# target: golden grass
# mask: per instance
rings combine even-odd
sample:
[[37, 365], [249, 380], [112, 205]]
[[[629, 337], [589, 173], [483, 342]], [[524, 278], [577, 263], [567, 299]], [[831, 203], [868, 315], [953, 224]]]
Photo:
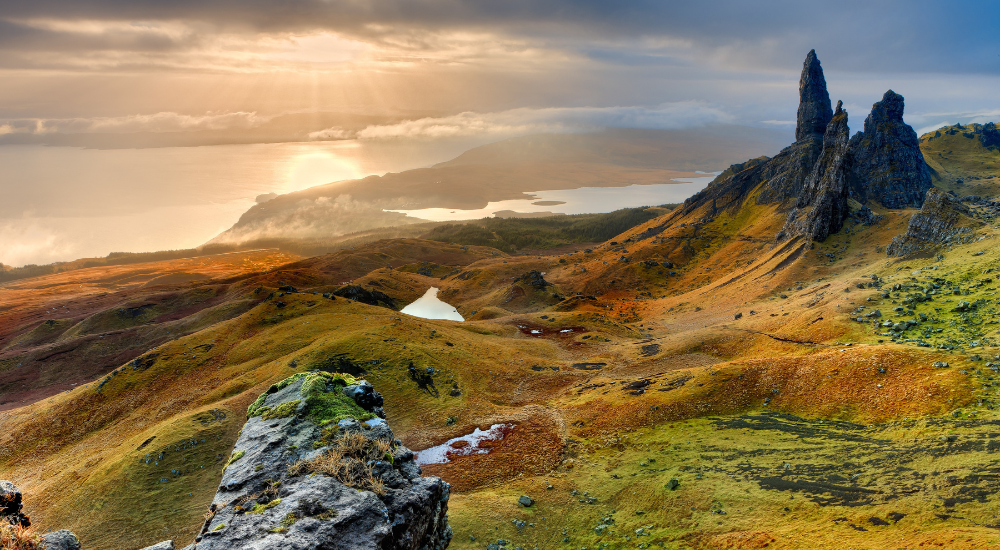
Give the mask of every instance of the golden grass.
[[333, 477], [348, 486], [372, 492], [378, 495], [385, 495], [384, 481], [374, 473], [373, 461], [392, 461], [392, 454], [395, 448], [392, 441], [380, 439], [369, 440], [362, 433], [352, 432], [335, 438], [330, 446], [318, 455], [308, 460], [299, 460], [289, 468], [289, 474], [295, 476], [309, 474], [320, 474]]
[[10, 525], [4, 518], [0, 518], [0, 550], [41, 550], [43, 541], [41, 537], [32, 527], [24, 527], [20, 525]]

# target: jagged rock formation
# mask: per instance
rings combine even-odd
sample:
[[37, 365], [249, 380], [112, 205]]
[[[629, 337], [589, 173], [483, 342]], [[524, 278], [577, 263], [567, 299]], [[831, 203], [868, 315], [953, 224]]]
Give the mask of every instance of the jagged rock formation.
[[247, 421], [236, 444], [211, 507], [211, 513], [195, 543], [185, 550], [274, 549], [299, 549], [444, 550], [453, 534], [446, 519], [449, 485], [437, 477], [421, 477], [412, 452], [401, 445], [380, 415], [382, 398], [369, 384], [346, 375], [315, 372], [295, 375], [275, 385], [249, 408]]
[[815, 50], [811, 50], [804, 61], [799, 86], [800, 101], [797, 113], [796, 140], [798, 142], [817, 138], [821, 139], [833, 115], [831, 103], [822, 69]]
[[947, 244], [965, 233], [971, 233], [971, 229], [963, 221], [972, 222], [972, 212], [957, 198], [936, 188], [930, 188], [927, 193], [921, 210], [911, 218], [906, 233], [895, 237], [886, 249], [887, 256], [902, 256], [931, 247]]
[[903, 122], [904, 98], [889, 89], [880, 101], [874, 104], [870, 115], [865, 119], [864, 131], [851, 138], [850, 153], [853, 157], [852, 184], [852, 193], [859, 202], [874, 201], [888, 208], [898, 208], [920, 206], [931, 184], [931, 175], [920, 150], [916, 132], [908, 125]]
[[848, 201], [849, 193], [848, 178], [850, 171], [850, 158], [847, 154], [849, 140], [848, 113], [842, 109], [842, 102], [838, 101], [836, 111], [824, 132], [822, 151], [799, 197], [796, 207], [789, 214], [783, 233], [790, 235], [803, 235], [821, 241], [831, 234], [838, 231], [849, 214]]
[[839, 230], [850, 212], [847, 200], [874, 201], [891, 208], [919, 206], [930, 185], [930, 171], [921, 154], [915, 132], [902, 121], [903, 98], [891, 90], [873, 108], [865, 123], [865, 131], [850, 139], [846, 113], [839, 104], [835, 115], [832, 109], [822, 69], [814, 51], [809, 51], [800, 78], [800, 102], [797, 114], [796, 142], [772, 158], [764, 157], [733, 165], [719, 176], [703, 190], [687, 200], [677, 215], [682, 216], [701, 208], [711, 217], [724, 210], [737, 211], [752, 196], [759, 205], [777, 204], [781, 210], [790, 210], [785, 226], [776, 236], [777, 242], [798, 236], [821, 240]]

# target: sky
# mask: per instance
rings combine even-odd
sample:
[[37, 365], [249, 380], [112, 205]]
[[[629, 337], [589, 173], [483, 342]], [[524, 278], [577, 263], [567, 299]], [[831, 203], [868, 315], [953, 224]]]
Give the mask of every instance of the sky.
[[948, 124], [1000, 120], [1000, 1], [883, 1], [595, 0], [0, 0], [0, 262], [9, 265], [54, 262], [109, 253], [199, 246], [232, 225], [260, 193], [285, 193], [322, 183], [425, 166], [447, 160], [473, 146], [524, 134], [592, 131], [607, 127], [677, 129], [720, 124], [736, 124], [777, 130], [793, 137], [800, 69], [810, 48], [818, 52], [833, 100], [843, 99], [853, 131], [861, 129], [872, 104], [891, 88], [906, 98], [905, 120], [921, 133]]
[[382, 118], [307, 128], [301, 139], [392, 138], [517, 134], [608, 126], [675, 128], [721, 122], [792, 129], [798, 73], [806, 53], [814, 47], [823, 63], [833, 100], [843, 99], [857, 130], [870, 107], [890, 87], [907, 97], [907, 121], [919, 130], [947, 123], [1000, 119], [997, 89], [1000, 82], [1000, 4], [990, 1], [958, 2], [851, 0], [842, 2], [713, 0], [694, 2], [656, 1], [490, 0], [33, 0], [29, 2], [3, 0], [0, 11], [0, 137], [20, 134], [239, 131], [261, 127], [283, 114], [326, 112], [359, 114]]

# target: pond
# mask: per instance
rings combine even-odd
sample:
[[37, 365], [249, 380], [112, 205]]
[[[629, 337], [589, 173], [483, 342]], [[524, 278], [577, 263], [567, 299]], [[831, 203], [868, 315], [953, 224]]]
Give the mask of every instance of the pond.
[[439, 289], [435, 287], [430, 287], [422, 297], [402, 309], [401, 312], [412, 316], [428, 319], [436, 319], [460, 321], [464, 321], [464, 317], [459, 313], [455, 307], [440, 300], [437, 296]]

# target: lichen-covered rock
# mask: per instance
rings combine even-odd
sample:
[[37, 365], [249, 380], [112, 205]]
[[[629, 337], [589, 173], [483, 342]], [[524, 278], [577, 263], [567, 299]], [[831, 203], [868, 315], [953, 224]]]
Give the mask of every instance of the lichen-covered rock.
[[382, 398], [369, 384], [346, 375], [316, 372], [296, 375], [274, 386], [250, 407], [249, 418], [238, 439], [211, 507], [213, 515], [206, 523], [191, 550], [256, 549], [314, 549], [443, 550], [453, 536], [447, 522], [448, 484], [435, 477], [422, 477], [410, 451], [402, 446], [380, 415]]
[[30, 518], [22, 513], [23, 505], [21, 492], [12, 482], [5, 480], [0, 480], [0, 521], [6, 521], [12, 525], [26, 527], [30, 526]]
[[172, 540], [168, 540], [146, 547], [140, 550], [176, 550]]
[[800, 101], [797, 112], [796, 141], [801, 141], [822, 137], [829, 123], [833, 116], [833, 112], [823, 72], [815, 50], [811, 50], [804, 61], [799, 86]]
[[925, 195], [932, 185], [930, 171], [919, 148], [916, 132], [903, 121], [904, 97], [889, 89], [880, 101], [874, 104], [871, 112], [865, 121], [864, 131], [857, 134], [851, 139], [849, 148], [853, 161], [851, 181], [852, 193], [859, 202], [874, 201], [888, 208], [901, 208], [921, 205]]
[[67, 530], [60, 530], [48, 533], [42, 536], [43, 542], [43, 548], [46, 550], [81, 550], [81, 544], [77, 537], [71, 532]]
[[835, 113], [829, 123], [824, 135], [822, 152], [803, 188], [795, 208], [789, 214], [784, 227], [777, 240], [790, 236], [800, 235], [821, 241], [831, 234], [839, 231], [849, 213], [848, 201], [849, 195], [848, 181], [851, 164], [847, 151], [849, 142], [848, 113], [842, 109], [842, 102], [838, 102]]
[[911, 217], [906, 233], [895, 237], [886, 250], [888, 256], [903, 256], [930, 247], [947, 244], [965, 233], [971, 233], [973, 227], [981, 223], [971, 217], [973, 213], [957, 198], [936, 188], [931, 188], [927, 193], [921, 210]]

